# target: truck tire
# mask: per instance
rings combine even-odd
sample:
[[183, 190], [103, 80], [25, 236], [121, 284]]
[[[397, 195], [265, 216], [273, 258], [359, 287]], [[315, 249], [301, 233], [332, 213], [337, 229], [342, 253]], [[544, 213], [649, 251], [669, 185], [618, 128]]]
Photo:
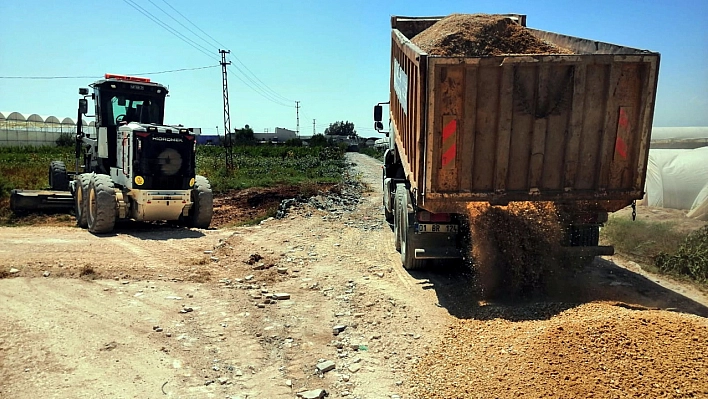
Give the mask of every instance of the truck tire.
[[192, 189], [191, 197], [193, 204], [190, 210], [186, 223], [190, 227], [205, 229], [208, 228], [211, 222], [213, 214], [213, 196], [211, 187], [209, 182], [204, 176], [195, 176], [195, 183]]
[[69, 182], [68, 175], [66, 169], [65, 163], [61, 161], [51, 161], [49, 168], [49, 183], [51, 190], [56, 191], [69, 191]]
[[410, 194], [403, 184], [397, 186], [396, 193], [401, 202], [396, 202], [400, 209], [399, 212], [400, 219], [399, 226], [401, 241], [400, 246], [401, 260], [404, 268], [408, 270], [419, 270], [427, 267], [427, 261], [422, 259], [416, 259], [415, 254], [415, 246], [413, 240], [413, 236], [415, 233], [413, 226], [415, 213], [408, 210], [410, 203]]
[[87, 215], [88, 211], [87, 206], [89, 194], [89, 187], [91, 178], [91, 174], [87, 173], [76, 175], [74, 198], [74, 208], [77, 226], [83, 228], [88, 227]]
[[98, 234], [103, 234], [111, 232], [115, 226], [116, 216], [116, 198], [114, 184], [110, 176], [101, 174], [92, 174], [89, 185], [89, 197], [87, 201], [87, 221], [88, 229], [91, 233]]

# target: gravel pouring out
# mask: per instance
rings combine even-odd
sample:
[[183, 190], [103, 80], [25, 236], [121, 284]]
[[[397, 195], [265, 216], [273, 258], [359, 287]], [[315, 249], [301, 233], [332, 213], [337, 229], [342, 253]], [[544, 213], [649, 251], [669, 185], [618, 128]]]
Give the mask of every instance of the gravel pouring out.
[[[422, 359], [413, 376], [411, 383], [417, 398], [538, 398], [542, 397], [599, 398], [639, 397], [646, 398], [689, 398], [708, 397], [707, 363], [708, 321], [698, 316], [654, 310], [647, 310], [619, 303], [590, 303], [566, 310], [548, 319], [515, 322], [504, 319], [504, 314], [520, 309], [498, 307], [499, 317], [492, 320], [458, 320], [451, 325], [440, 342]], [[529, 312], [534, 307], [527, 305]]]
[[562, 231], [555, 207], [551, 202], [514, 202], [506, 206], [491, 206], [484, 204], [470, 204], [467, 209], [472, 235], [472, 244], [471, 253], [480, 293], [485, 297], [525, 295], [544, 290], [548, 278], [563, 271], [566, 265], [559, 259], [558, 252]]

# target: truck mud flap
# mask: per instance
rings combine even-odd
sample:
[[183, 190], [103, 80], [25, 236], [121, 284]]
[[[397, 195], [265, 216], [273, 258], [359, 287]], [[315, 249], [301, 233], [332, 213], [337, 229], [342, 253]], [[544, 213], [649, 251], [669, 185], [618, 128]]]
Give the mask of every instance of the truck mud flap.
[[408, 236], [412, 241], [414, 249], [415, 259], [459, 259], [463, 257], [463, 251], [459, 248], [455, 246], [455, 236], [441, 233], [416, 234], [414, 229], [409, 229]]
[[33, 190], [24, 190], [16, 189], [11, 191], [10, 202], [10, 208], [14, 213], [33, 212], [64, 212], [73, 209], [74, 205], [74, 201], [71, 192], [67, 191]]
[[455, 248], [432, 248], [426, 249], [417, 248], [415, 251], [415, 259], [458, 259], [462, 258], [462, 250]]

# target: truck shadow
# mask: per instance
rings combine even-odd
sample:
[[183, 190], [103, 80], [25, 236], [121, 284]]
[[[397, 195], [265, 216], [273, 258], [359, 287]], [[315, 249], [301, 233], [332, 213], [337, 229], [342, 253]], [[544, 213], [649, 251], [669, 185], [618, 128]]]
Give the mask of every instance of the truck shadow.
[[653, 310], [660, 309], [692, 314], [708, 318], [708, 307], [674, 291], [665, 288], [645, 277], [598, 257], [592, 265], [574, 273], [559, 272], [552, 276], [547, 276], [545, 287], [538, 292], [521, 297], [488, 300], [484, 300], [473, 271], [467, 266], [449, 263], [441, 263], [433, 270], [408, 272], [426, 289], [435, 290], [440, 306], [446, 309], [452, 316], [462, 319], [491, 320], [497, 318], [513, 321], [546, 320], [564, 311], [586, 303], [601, 301], [636, 310]]

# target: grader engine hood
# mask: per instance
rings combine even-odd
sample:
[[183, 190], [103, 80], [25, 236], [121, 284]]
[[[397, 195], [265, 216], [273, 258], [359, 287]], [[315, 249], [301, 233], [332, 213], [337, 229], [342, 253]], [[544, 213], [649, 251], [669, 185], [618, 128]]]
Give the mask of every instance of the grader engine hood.
[[131, 123], [120, 128], [121, 147], [125, 148], [129, 141], [132, 145], [132, 176], [132, 186], [137, 189], [152, 190], [179, 190], [190, 189], [195, 177], [195, 135], [187, 129], [182, 127], [148, 125], [135, 123]]

